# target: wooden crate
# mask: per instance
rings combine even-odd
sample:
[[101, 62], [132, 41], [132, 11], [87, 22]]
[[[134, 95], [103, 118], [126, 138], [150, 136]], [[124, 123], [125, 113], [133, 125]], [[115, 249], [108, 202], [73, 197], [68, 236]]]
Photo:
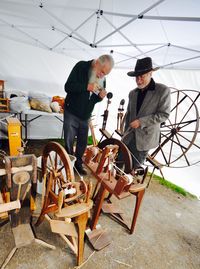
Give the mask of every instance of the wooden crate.
[[9, 106], [9, 99], [7, 98], [0, 98], [0, 112], [9, 112], [10, 111]]

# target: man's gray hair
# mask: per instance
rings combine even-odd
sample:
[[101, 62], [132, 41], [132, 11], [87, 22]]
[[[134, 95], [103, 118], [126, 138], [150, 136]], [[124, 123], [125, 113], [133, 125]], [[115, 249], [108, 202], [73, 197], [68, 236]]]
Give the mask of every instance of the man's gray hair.
[[114, 64], [114, 60], [112, 56], [108, 54], [104, 54], [106, 55], [101, 55], [98, 59], [99, 62], [103, 65], [106, 61], [110, 63], [110, 64], [113, 69]]

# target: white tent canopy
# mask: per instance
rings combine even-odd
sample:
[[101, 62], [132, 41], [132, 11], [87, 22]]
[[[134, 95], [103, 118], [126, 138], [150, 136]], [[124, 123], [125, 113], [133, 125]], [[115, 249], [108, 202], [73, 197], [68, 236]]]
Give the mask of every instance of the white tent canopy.
[[[111, 133], [116, 129], [116, 120], [117, 108], [121, 99], [126, 99], [125, 108], [127, 103], [129, 91], [136, 86], [135, 81], [126, 75], [127, 71], [133, 70], [137, 59], [148, 56], [152, 57], [154, 65], [161, 68], [153, 75], [156, 81], [178, 89], [190, 89], [199, 91], [200, 87], [200, 2], [196, 0], [142, 0], [138, 1], [130, 0], [75, 0], [71, 1], [63, 0], [0, 0], [0, 79], [5, 80], [6, 89], [16, 89], [31, 92], [43, 92], [50, 96], [56, 95], [65, 96], [64, 84], [74, 64], [80, 60], [88, 60], [96, 58], [103, 53], [112, 54], [115, 61], [115, 67], [107, 79], [107, 91], [113, 92], [113, 98], [110, 106], [109, 123], [108, 128]], [[46, 118], [38, 127], [38, 122], [32, 123], [31, 138], [40, 138], [60, 136], [61, 123], [58, 128]], [[197, 177], [199, 166], [190, 168], [180, 176], [180, 169], [173, 172], [175, 178], [181, 177], [182, 183], [184, 177]], [[102, 121], [102, 115], [106, 105], [105, 100], [96, 106], [94, 113], [96, 122], [99, 128]], [[193, 192], [190, 187], [185, 188], [200, 196], [200, 191], [195, 191], [199, 188], [195, 185], [198, 179], [193, 184]], [[172, 172], [167, 171], [167, 178], [171, 178]], [[48, 126], [48, 135], [45, 126], [46, 122]], [[38, 136], [38, 128], [40, 131]]]
[[181, 69], [199, 69], [200, 65], [200, 48], [199, 44], [200, 28], [200, 18], [199, 16], [200, 4], [199, 0], [143, 0], [139, 1], [127, 0], [123, 1], [117, 0], [84, 0], [80, 1], [76, 0], [72, 1], [60, 0], [55, 1], [51, 0], [42, 1], [32, 0], [1, 0], [0, 5], [0, 36], [6, 38], [55, 52], [62, 53], [77, 60], [79, 59], [95, 57], [102, 53], [113, 53], [117, 68], [128, 68], [133, 67], [136, 59], [147, 55], [153, 58], [155, 64], [164, 68]]

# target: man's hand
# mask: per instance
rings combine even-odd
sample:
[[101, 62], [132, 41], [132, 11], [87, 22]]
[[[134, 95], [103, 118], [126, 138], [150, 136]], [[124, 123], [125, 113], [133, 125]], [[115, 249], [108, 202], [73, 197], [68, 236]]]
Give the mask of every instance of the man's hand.
[[90, 93], [91, 92], [97, 91], [101, 88], [98, 83], [94, 82], [96, 83], [89, 83], [87, 89]]
[[135, 120], [130, 123], [130, 127], [134, 128], [135, 129], [139, 128], [141, 125], [140, 121], [137, 119]]
[[99, 93], [99, 96], [102, 100], [107, 94], [106, 90], [102, 89]]

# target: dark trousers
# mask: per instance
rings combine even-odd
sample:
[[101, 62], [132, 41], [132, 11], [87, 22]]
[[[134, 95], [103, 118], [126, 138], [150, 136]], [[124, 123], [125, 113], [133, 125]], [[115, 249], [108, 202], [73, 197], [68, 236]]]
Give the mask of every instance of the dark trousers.
[[133, 133], [133, 137], [131, 141], [128, 143], [126, 145], [131, 153], [132, 157], [133, 169], [135, 169], [141, 166], [144, 162], [148, 154], [148, 151], [138, 151], [136, 145], [136, 140], [135, 133]]
[[[66, 110], [64, 112], [64, 124], [63, 129], [64, 127], [64, 133], [65, 147], [68, 154], [75, 155], [77, 159], [76, 162], [76, 166], [80, 167], [82, 164], [82, 158], [85, 150], [87, 146], [88, 132], [88, 120], [82, 120], [77, 117]], [[73, 147], [75, 140], [76, 137], [76, 149], [74, 153], [73, 148]]]

